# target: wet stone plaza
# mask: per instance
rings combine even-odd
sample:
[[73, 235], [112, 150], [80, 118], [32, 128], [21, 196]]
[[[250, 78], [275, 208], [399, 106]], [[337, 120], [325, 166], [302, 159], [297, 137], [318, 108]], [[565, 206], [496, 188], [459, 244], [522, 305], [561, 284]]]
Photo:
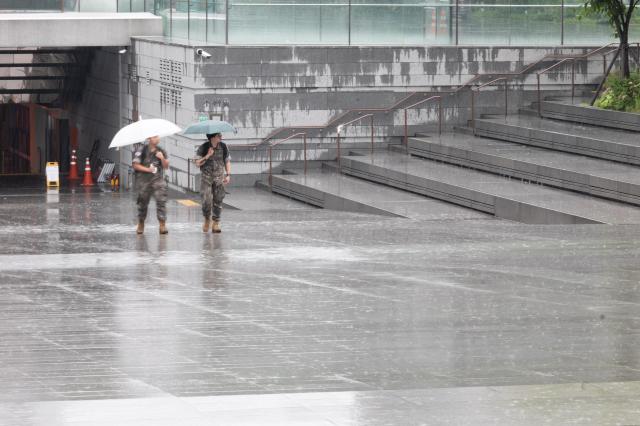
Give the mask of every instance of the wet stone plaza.
[[0, 196], [0, 424], [9, 426], [314, 425], [640, 425], [640, 225], [524, 225], [472, 212], [406, 218], [318, 209], [255, 188], [230, 188], [220, 235], [203, 234], [197, 197], [174, 193], [169, 202], [168, 235], [159, 235], [153, 205], [145, 235], [136, 236], [133, 194], [96, 191], [51, 193], [3, 190]]

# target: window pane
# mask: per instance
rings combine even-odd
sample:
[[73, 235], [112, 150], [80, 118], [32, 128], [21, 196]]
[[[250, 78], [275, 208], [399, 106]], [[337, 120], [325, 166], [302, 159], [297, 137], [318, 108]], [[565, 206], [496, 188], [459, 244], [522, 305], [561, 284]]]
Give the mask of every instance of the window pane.
[[119, 0], [76, 0], [76, 9], [83, 12], [116, 12]]
[[188, 39], [189, 34], [188, 29], [188, 20], [189, 0], [173, 0], [174, 9], [170, 11], [171, 21], [171, 25], [172, 37], [180, 39]]
[[231, 44], [346, 44], [348, 40], [348, 2], [344, 0], [230, 0], [229, 17], [229, 38]]
[[455, 5], [448, 0], [440, 1], [398, 0], [352, 0], [351, 27], [352, 34], [351, 39], [353, 44], [422, 44], [426, 41], [441, 44], [449, 44], [455, 37], [454, 23]]
[[613, 33], [613, 29], [609, 24], [605, 18], [598, 16], [580, 16], [583, 9], [582, 4], [574, 0], [569, 0], [565, 6], [564, 17], [565, 44], [588, 45], [603, 45], [614, 40]]
[[561, 5], [560, 0], [517, 0], [509, 3], [504, 0], [497, 1], [487, 0], [471, 0], [460, 4], [459, 29], [459, 44], [530, 45], [559, 45], [561, 41]]

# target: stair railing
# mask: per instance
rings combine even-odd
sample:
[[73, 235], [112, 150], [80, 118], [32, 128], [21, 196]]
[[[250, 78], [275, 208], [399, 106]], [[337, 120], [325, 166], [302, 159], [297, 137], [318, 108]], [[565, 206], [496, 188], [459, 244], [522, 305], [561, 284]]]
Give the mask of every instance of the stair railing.
[[[291, 134], [269, 145], [269, 179], [271, 184], [272, 176], [272, 148], [283, 142], [302, 136], [304, 140], [304, 154], [305, 174], [307, 170], [307, 140], [309, 136], [308, 132], [315, 130], [324, 132], [332, 127], [337, 127], [337, 161], [340, 168], [341, 154], [342, 130], [346, 127], [366, 118], [370, 118], [371, 138], [371, 153], [374, 149], [374, 113], [388, 113], [403, 108], [404, 116], [404, 135], [403, 142], [408, 151], [408, 110], [434, 100], [438, 100], [438, 133], [441, 134], [443, 114], [442, 109], [442, 103], [445, 96], [455, 96], [466, 89], [470, 89], [471, 97], [471, 122], [475, 129], [476, 105], [475, 95], [482, 89], [504, 80], [505, 103], [505, 116], [508, 111], [508, 81], [532, 73], [541, 63], [557, 60], [554, 64], [536, 73], [537, 83], [538, 108], [540, 113], [541, 95], [540, 76], [568, 62], [572, 62], [572, 99], [575, 95], [575, 62], [598, 54], [602, 54], [605, 67], [607, 55], [617, 50], [618, 43], [613, 42], [581, 55], [567, 55], [549, 54], [515, 72], [477, 74], [453, 90], [449, 91], [440, 91], [412, 92], [390, 106], [386, 108], [360, 108], [350, 109], [333, 118], [323, 125], [301, 126], [287, 126], [276, 129], [258, 142], [250, 144], [231, 145], [237, 147], [257, 149], [288, 130]], [[631, 43], [637, 46], [636, 62], [640, 65], [640, 43]], [[417, 96], [422, 96], [426, 98], [407, 106], [403, 106]], [[364, 114], [343, 123], [353, 113]], [[486, 83], [478, 84], [479, 80], [490, 77], [494, 78]]]
[[508, 111], [508, 77], [501, 77], [490, 81], [471, 89], [471, 119], [472, 127], [475, 133], [475, 94], [480, 92], [480, 90], [495, 83], [502, 81], [504, 82], [504, 114], [506, 118]]
[[365, 114], [350, 121], [342, 124], [337, 127], [337, 136], [336, 140], [337, 144], [337, 161], [339, 171], [341, 166], [341, 144], [340, 146], [341, 138], [341, 131], [346, 127], [350, 125], [360, 121], [366, 118], [370, 118], [371, 120], [370, 122], [371, 152], [373, 155], [374, 143], [374, 121], [373, 114]]
[[441, 135], [442, 131], [442, 116], [443, 118], [442, 109], [442, 99], [443, 99], [441, 95], [434, 95], [436, 96], [431, 96], [426, 99], [420, 101], [408, 106], [404, 108], [404, 144], [406, 152], [408, 153], [408, 110], [419, 106], [433, 100], [438, 100], [438, 134]]
[[273, 147], [279, 144], [298, 137], [303, 136], [304, 166], [304, 174], [307, 174], [307, 132], [299, 132], [288, 137], [269, 144], [268, 149], [269, 178], [268, 176], [269, 187], [272, 187], [273, 170], [272, 159], [272, 151]]

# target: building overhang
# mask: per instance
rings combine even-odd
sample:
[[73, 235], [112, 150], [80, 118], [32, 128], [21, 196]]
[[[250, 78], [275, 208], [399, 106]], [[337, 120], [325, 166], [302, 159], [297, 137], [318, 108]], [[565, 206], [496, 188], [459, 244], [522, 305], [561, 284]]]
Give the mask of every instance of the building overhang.
[[149, 13], [96, 13], [74, 12], [72, 13], [0, 13], [0, 48], [49, 47], [129, 46], [133, 36], [163, 36], [162, 18]]

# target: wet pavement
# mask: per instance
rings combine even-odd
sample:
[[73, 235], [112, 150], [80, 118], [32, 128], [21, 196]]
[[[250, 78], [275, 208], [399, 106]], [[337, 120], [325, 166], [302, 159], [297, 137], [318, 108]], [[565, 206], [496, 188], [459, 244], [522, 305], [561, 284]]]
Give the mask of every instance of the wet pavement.
[[102, 192], [21, 195], [12, 191], [0, 196], [0, 336], [0, 425], [308, 425], [555, 424], [640, 424], [640, 227], [636, 225], [582, 225], [534, 226], [505, 221], [446, 218], [429, 221], [321, 210], [280, 198], [236, 189], [225, 200], [241, 210], [226, 209], [221, 235], [202, 234], [199, 205], [174, 198], [169, 202], [169, 235], [159, 236], [153, 215], [143, 236], [134, 234], [134, 204], [131, 194]]

